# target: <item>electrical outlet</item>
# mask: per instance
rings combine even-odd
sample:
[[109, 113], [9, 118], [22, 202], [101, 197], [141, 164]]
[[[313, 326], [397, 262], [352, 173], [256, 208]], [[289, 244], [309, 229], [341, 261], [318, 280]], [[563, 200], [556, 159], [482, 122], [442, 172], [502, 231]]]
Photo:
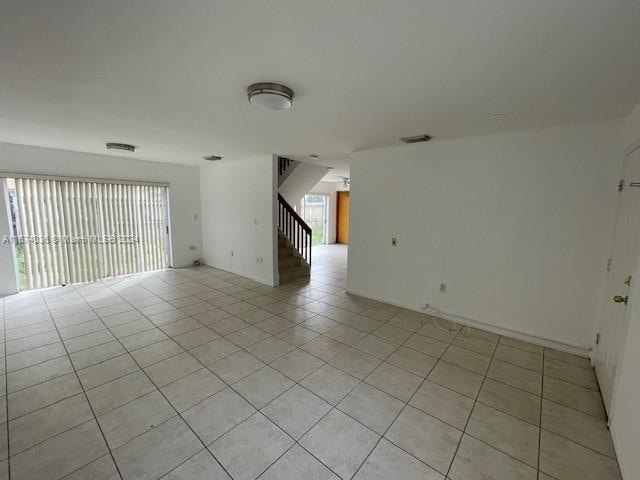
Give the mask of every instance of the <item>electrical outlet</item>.
[[440, 293], [446, 293], [447, 291], [447, 284], [445, 283], [441, 283], [440, 286]]
[[233, 257], [234, 255], [234, 251], [232, 251], [234, 250], [230, 251], [230, 256]]
[[426, 302], [421, 304], [421, 309], [426, 310], [428, 310], [430, 308], [430, 304]]
[[194, 251], [198, 248], [194, 245], [190, 245], [192, 246], [189, 246], [189, 250], [192, 251]]
[[256, 257], [256, 262], [260, 264], [264, 263], [263, 262], [263, 257]]
[[398, 241], [397, 237], [392, 237], [391, 241], [392, 245], [392, 246], [397, 247], [398, 243]]

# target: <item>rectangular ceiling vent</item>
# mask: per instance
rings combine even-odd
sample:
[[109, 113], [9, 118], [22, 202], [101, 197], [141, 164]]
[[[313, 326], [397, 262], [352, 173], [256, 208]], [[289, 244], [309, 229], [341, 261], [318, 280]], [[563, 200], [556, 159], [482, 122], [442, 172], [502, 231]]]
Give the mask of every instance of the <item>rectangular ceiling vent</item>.
[[209, 155], [202, 158], [205, 160], [210, 161], [217, 161], [222, 160], [222, 157], [220, 156], [213, 155]]
[[420, 136], [404, 137], [400, 139], [403, 143], [411, 144], [412, 143], [416, 143], [427, 142], [433, 139], [430, 135], [418, 135]]

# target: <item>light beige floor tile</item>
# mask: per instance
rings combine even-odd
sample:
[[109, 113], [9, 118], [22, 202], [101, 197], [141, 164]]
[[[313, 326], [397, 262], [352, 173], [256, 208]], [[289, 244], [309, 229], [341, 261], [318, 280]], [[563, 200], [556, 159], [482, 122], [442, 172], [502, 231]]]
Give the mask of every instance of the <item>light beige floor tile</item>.
[[80, 370], [99, 363], [114, 357], [127, 353], [126, 351], [119, 342], [114, 340], [110, 342], [93, 347], [70, 354], [70, 358], [76, 370]]
[[303, 351], [298, 349], [296, 349], [272, 362], [270, 366], [291, 379], [298, 382], [322, 366], [324, 362], [318, 358]]
[[294, 382], [277, 371], [268, 366], [266, 366], [241, 380], [233, 386], [234, 390], [245, 398], [257, 409], [261, 409], [279, 395], [294, 385]]
[[168, 358], [185, 351], [184, 349], [171, 339], [167, 339], [131, 352], [131, 355], [139, 365], [143, 368], [147, 367]]
[[11, 453], [13, 455], [20, 453], [41, 442], [92, 419], [93, 415], [85, 397], [82, 393], [60, 401], [56, 403], [13, 420], [9, 424], [9, 433]]
[[484, 382], [480, 393], [478, 397], [478, 401], [503, 412], [514, 416], [534, 425], [539, 425], [540, 421], [541, 401], [540, 397], [500, 382], [487, 378]]
[[179, 416], [173, 418], [157, 426], [151, 430], [123, 445], [112, 452], [124, 478], [134, 478], [144, 480], [156, 479], [182, 463], [191, 457], [202, 448], [202, 444]]
[[471, 335], [459, 335], [453, 342], [454, 346], [466, 349], [482, 355], [491, 357], [496, 349], [497, 341], [491, 341]]
[[444, 476], [397, 447], [383, 438], [370, 455], [360, 469], [353, 480], [386, 480], [394, 478], [406, 480], [444, 480]]
[[367, 376], [380, 365], [381, 360], [371, 355], [369, 355], [354, 348], [349, 348], [331, 359], [328, 363], [360, 379], [363, 379]]
[[616, 460], [581, 446], [576, 443], [549, 432], [543, 429], [541, 433], [540, 448], [540, 470], [559, 479], [579, 479], [584, 480], [621, 479], [620, 474]]
[[337, 410], [333, 410], [319, 422], [300, 440], [300, 444], [314, 456], [343, 478], [351, 478], [374, 447], [379, 438], [377, 434]]
[[508, 337], [501, 337], [500, 342], [501, 344], [517, 348], [535, 353], [542, 354], [544, 349], [543, 347], [536, 345], [523, 341], [516, 339]]
[[565, 363], [583, 368], [590, 369], [592, 368], [589, 358], [579, 356], [549, 348], [545, 348], [544, 351], [545, 358], [551, 358], [562, 361]]
[[158, 362], [145, 369], [145, 372], [158, 387], [162, 387], [202, 368], [202, 364], [188, 352], [184, 352], [179, 354]]
[[115, 337], [107, 330], [104, 330], [73, 338], [66, 340], [62, 340], [66, 348], [69, 353], [73, 353], [82, 350], [93, 347], [115, 340]]
[[535, 469], [465, 434], [463, 437], [448, 475], [451, 480], [486, 480], [490, 479], [501, 480], [536, 480], [537, 474]]
[[249, 326], [245, 328], [234, 332], [226, 336], [225, 338], [241, 348], [245, 348], [256, 343], [268, 338], [271, 334], [253, 326]]
[[71, 373], [43, 383], [41, 383], [8, 395], [8, 414], [10, 419], [14, 419], [18, 417], [55, 403], [61, 400], [83, 392], [75, 373]]
[[96, 415], [101, 415], [117, 408], [137, 398], [152, 392], [157, 389], [142, 371], [138, 370], [128, 374], [122, 377], [87, 391], [87, 396], [91, 404]]
[[483, 381], [483, 377], [467, 370], [439, 360], [426, 379], [448, 388], [456, 392], [472, 398], [476, 397]]
[[148, 431], [177, 414], [161, 393], [156, 390], [142, 397], [136, 399], [97, 418], [109, 446], [113, 450], [117, 448], [136, 437]]
[[350, 346], [366, 336], [366, 333], [351, 327], [343, 325], [339, 325], [328, 330], [325, 334], [326, 336], [342, 343]]
[[190, 353], [203, 363], [205, 365], [209, 365], [229, 355], [238, 351], [239, 347], [235, 346], [234, 344], [223, 338], [219, 338], [210, 342], [190, 350]]
[[145, 331], [119, 339], [123, 346], [130, 352], [168, 339], [167, 335], [163, 331], [158, 328], [156, 328]]
[[205, 449], [198, 453], [163, 477], [162, 480], [232, 480], [211, 454], [208, 450]]
[[364, 380], [369, 384], [401, 400], [406, 402], [417, 389], [423, 379], [420, 377], [407, 371], [386, 363], [383, 363]]
[[240, 350], [210, 365], [209, 368], [212, 371], [228, 384], [233, 384], [245, 377], [265, 366], [263, 362], [252, 355], [243, 350]]
[[231, 316], [215, 323], [208, 325], [208, 327], [216, 333], [222, 336], [228, 335], [237, 331], [241, 330], [250, 326], [250, 325], [239, 318]]
[[372, 334], [393, 343], [400, 344], [404, 343], [407, 340], [414, 334], [414, 331], [406, 330], [402, 328], [389, 324], [385, 324], [372, 332]]
[[20, 390], [74, 372], [68, 356], [56, 358], [24, 369], [12, 372], [7, 374], [7, 392], [12, 393]]
[[542, 387], [542, 374], [526, 369], [495, 359], [494, 358], [487, 373], [487, 377], [510, 385], [536, 395], [540, 395]]
[[315, 423], [331, 409], [331, 405], [320, 398], [301, 387], [296, 385], [274, 400], [262, 409], [262, 413], [283, 430], [296, 440], [306, 433]]
[[463, 431], [473, 407], [474, 401], [470, 398], [427, 380], [421, 386], [409, 402], [412, 406], [441, 420]]
[[164, 325], [160, 328], [169, 336], [173, 338], [180, 335], [190, 332], [197, 329], [201, 328], [203, 326], [198, 321], [192, 318], [188, 317], [172, 323]]
[[266, 363], [269, 363], [278, 358], [293, 350], [295, 347], [275, 337], [269, 337], [246, 348], [247, 351], [261, 360]]
[[278, 428], [259, 412], [252, 416], [215, 441], [209, 448], [213, 454], [231, 475], [235, 479], [251, 479], [255, 478], [265, 471], [272, 463], [293, 445], [293, 440]]
[[303, 478], [307, 480], [339, 480], [339, 478], [320, 462], [298, 445], [295, 445], [275, 462], [260, 478], [260, 480], [299, 480]]
[[442, 328], [438, 326], [433, 322], [429, 322], [419, 329], [417, 333], [426, 336], [439, 340], [448, 344], [452, 343], [456, 336], [456, 334], [450, 331], [443, 327]]
[[383, 360], [389, 356], [392, 352], [398, 348], [397, 344], [385, 340], [372, 334], [370, 334], [354, 344], [353, 347], [364, 352]]
[[504, 345], [499, 345], [496, 350], [495, 354], [495, 358], [502, 361], [516, 365], [520, 367], [535, 371], [542, 374], [543, 362], [543, 358], [541, 354], [535, 353]]
[[379, 434], [382, 435], [395, 419], [404, 405], [403, 402], [365, 383], [361, 383], [336, 406], [342, 411]]
[[66, 356], [66, 351], [61, 341], [55, 343], [39, 347], [12, 355], [6, 356], [6, 364], [7, 372], [11, 372], [28, 367], [62, 356]]
[[320, 397], [332, 405], [335, 405], [351, 391], [360, 381], [360, 380], [330, 365], [324, 365], [303, 380], [300, 384]]
[[545, 377], [543, 393], [543, 397], [551, 400], [557, 403], [573, 408], [588, 414], [601, 418], [605, 418], [605, 413], [601, 397], [599, 393], [567, 382], [550, 377]]
[[594, 372], [592, 369], [587, 369], [568, 364], [561, 360], [557, 360], [552, 358], [546, 358], [544, 364], [544, 375], [552, 377], [572, 383], [597, 392], [599, 391]]
[[438, 361], [435, 357], [428, 356], [417, 351], [406, 347], [401, 346], [390, 355], [385, 361], [390, 364], [408, 371], [423, 378], [426, 377]]
[[219, 335], [206, 327], [202, 327], [174, 337], [174, 340], [185, 349], [189, 350], [219, 338]]
[[535, 468], [537, 468], [539, 435], [539, 428], [530, 424], [477, 402], [464, 432], [515, 458]]
[[416, 333], [409, 338], [404, 344], [404, 347], [407, 347], [433, 357], [438, 358], [445, 352], [449, 344], [433, 338]]
[[19, 480], [43, 480], [62, 477], [73, 472], [79, 468], [108, 453], [108, 448], [94, 419], [49, 439], [22, 453], [11, 458], [11, 470], [12, 478]]
[[328, 361], [348, 348], [346, 345], [322, 335], [321, 335], [303, 345], [299, 348], [325, 361]]
[[120, 480], [120, 476], [110, 454], [107, 454], [77, 470], [70, 475], [64, 478], [64, 480], [84, 480], [88, 479], [95, 480]]
[[441, 421], [410, 406], [407, 406], [388, 430], [384, 437], [441, 473], [446, 473], [452, 461], [461, 436], [462, 432]]
[[226, 386], [222, 380], [205, 368], [203, 368], [166, 385], [161, 388], [162, 392], [177, 411], [182, 412], [192, 407], [198, 403], [225, 388]]
[[304, 344], [312, 340], [317, 337], [319, 333], [299, 325], [297, 325], [292, 327], [277, 334], [276, 336], [282, 340], [294, 346], [299, 347]]
[[6, 341], [6, 351], [7, 355], [10, 355], [24, 351], [42, 346], [55, 343], [61, 340], [56, 330], [13, 341]]
[[129, 354], [126, 354], [107, 360], [101, 363], [84, 369], [77, 372], [79, 378], [85, 389], [88, 390], [133, 372], [140, 369]]
[[484, 375], [488, 369], [491, 358], [462, 348], [451, 345], [447, 350], [440, 358], [448, 363], [465, 369], [480, 375]]
[[183, 413], [183, 417], [189, 425], [193, 429], [204, 444], [208, 445], [242, 421], [249, 417], [256, 411], [251, 405], [235, 392], [228, 387], [212, 396]]
[[585, 414], [571, 408], [547, 400], [543, 400], [542, 409], [542, 428], [606, 455], [615, 458], [615, 453], [612, 440], [607, 427], [605, 420]]

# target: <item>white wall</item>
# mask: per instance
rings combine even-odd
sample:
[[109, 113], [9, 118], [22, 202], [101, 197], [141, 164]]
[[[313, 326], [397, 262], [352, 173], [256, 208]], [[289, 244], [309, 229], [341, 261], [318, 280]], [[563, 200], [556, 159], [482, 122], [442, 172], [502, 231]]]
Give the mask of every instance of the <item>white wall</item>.
[[[638, 455], [638, 440], [640, 436], [640, 416], [637, 409], [640, 404], [640, 376], [638, 370], [640, 363], [640, 282], [634, 281], [629, 305], [630, 311], [629, 325], [626, 337], [626, 344], [622, 357], [616, 380], [616, 387], [613, 400], [612, 417], [610, 421], [611, 431], [624, 480], [640, 479], [640, 459]], [[625, 122], [625, 129], [624, 146], [626, 150], [640, 141], [640, 103]], [[632, 278], [640, 278], [640, 264]]]
[[3, 296], [17, 293], [18, 289], [18, 282], [15, 261], [15, 254], [13, 242], [4, 243], [4, 239], [10, 240], [13, 234], [12, 230], [10, 213], [8, 203], [7, 182], [5, 178], [0, 178], [0, 276], [0, 297]]
[[[201, 193], [202, 215], [203, 257], [206, 264], [248, 277], [269, 285], [274, 285], [277, 281], [276, 275], [277, 253], [276, 231], [274, 226], [277, 183], [275, 162], [271, 156], [262, 156], [238, 161], [220, 161], [201, 169], [200, 189]], [[259, 256], [263, 259], [262, 264], [255, 261]]]
[[74, 177], [161, 182], [170, 183], [170, 210], [172, 249], [172, 266], [177, 267], [188, 266], [201, 255], [200, 203], [199, 184], [199, 169], [194, 167], [129, 159], [111, 156], [90, 154], [10, 144], [0, 143], [0, 173], [23, 173]]
[[[372, 150], [353, 154], [351, 168], [351, 211], [348, 291], [415, 309], [428, 302], [445, 312], [491, 326], [558, 342], [582, 349], [591, 346], [601, 298], [616, 186], [621, 160], [621, 122], [592, 125], [566, 126]], [[439, 293], [440, 283], [448, 284], [448, 293]], [[399, 247], [391, 247], [392, 236], [398, 236]]]
[[305, 194], [306, 194], [326, 175], [328, 168], [326, 167], [310, 163], [300, 162], [287, 178], [284, 181], [278, 190], [284, 199], [292, 206], [297, 205]]

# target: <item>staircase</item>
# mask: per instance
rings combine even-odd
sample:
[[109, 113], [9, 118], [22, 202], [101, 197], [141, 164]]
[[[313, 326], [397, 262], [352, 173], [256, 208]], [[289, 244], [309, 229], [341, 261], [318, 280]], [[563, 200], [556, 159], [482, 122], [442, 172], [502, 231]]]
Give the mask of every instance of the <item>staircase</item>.
[[310, 277], [311, 261], [311, 238], [312, 230], [279, 193], [278, 200], [279, 205], [278, 216], [278, 265], [280, 284], [287, 283], [296, 280]]
[[278, 265], [280, 284], [286, 283], [300, 279], [308, 279], [310, 276], [310, 267], [293, 246], [287, 239], [283, 233], [279, 230], [278, 235]]

